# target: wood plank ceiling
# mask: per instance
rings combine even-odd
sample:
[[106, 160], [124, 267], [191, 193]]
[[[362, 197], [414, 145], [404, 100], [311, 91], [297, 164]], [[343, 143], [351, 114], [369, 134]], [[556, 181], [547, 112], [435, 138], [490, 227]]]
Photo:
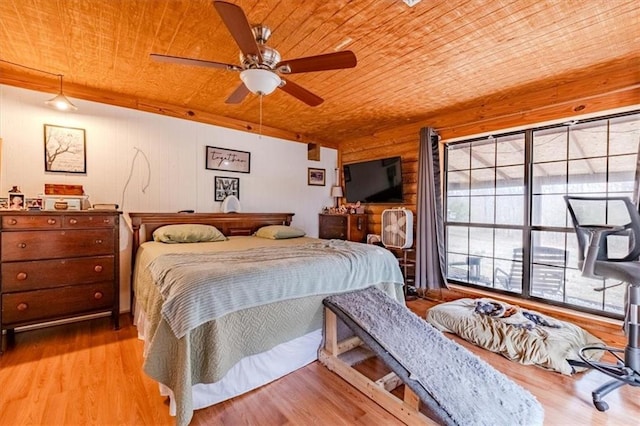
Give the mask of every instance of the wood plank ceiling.
[[[636, 67], [640, 56], [640, 2], [633, 0], [448, 0], [444, 1], [424, 0], [411, 9], [399, 0], [235, 0], [244, 10], [251, 23], [265, 23], [274, 31], [268, 45], [277, 49], [285, 60], [348, 49], [357, 54], [358, 66], [352, 69], [291, 75], [290, 79], [325, 99], [323, 104], [313, 109], [279, 90], [263, 99], [263, 133], [306, 142], [315, 141], [331, 146], [425, 119], [457, 105], [483, 105], [487, 96], [505, 96], [521, 87], [547, 89], [573, 73], [584, 73], [613, 64]], [[0, 59], [54, 73], [64, 74], [65, 92], [69, 96], [162, 113], [232, 127], [257, 129], [260, 108], [258, 98], [252, 94], [239, 105], [227, 105], [224, 101], [239, 83], [239, 74], [222, 70], [153, 62], [148, 54], [156, 53], [238, 64], [238, 49], [209, 0], [1, 0], [0, 5]], [[54, 77], [0, 62], [0, 83], [56, 93], [58, 85]], [[632, 70], [631, 80], [640, 83], [640, 71]]]

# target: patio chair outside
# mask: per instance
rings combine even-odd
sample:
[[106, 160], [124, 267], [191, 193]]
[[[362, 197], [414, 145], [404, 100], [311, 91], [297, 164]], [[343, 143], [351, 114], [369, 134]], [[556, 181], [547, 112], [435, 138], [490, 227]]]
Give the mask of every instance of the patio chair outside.
[[[562, 294], [564, 287], [564, 269], [567, 256], [566, 250], [551, 247], [539, 246], [533, 247], [533, 263], [531, 267], [531, 294], [541, 296], [548, 294]], [[513, 250], [513, 259], [509, 273], [498, 267], [495, 270], [495, 281], [508, 291], [521, 292], [522, 288], [523, 268], [523, 250], [519, 248]]]

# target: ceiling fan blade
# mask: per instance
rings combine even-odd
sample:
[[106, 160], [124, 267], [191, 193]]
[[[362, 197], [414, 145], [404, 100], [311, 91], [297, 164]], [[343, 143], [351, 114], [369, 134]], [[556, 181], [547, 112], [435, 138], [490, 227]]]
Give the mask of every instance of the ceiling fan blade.
[[174, 64], [190, 65], [207, 67], [212, 68], [217, 68], [229, 70], [238, 71], [242, 69], [235, 65], [227, 64], [218, 62], [195, 59], [180, 57], [165, 55], [151, 53], [150, 56], [153, 59], [159, 62], [176, 63]]
[[214, 6], [237, 44], [245, 56], [256, 56], [258, 63], [262, 62], [262, 57], [250, 25], [244, 12], [239, 6], [222, 1], [214, 1]]
[[[284, 73], [298, 73], [319, 71], [352, 68], [356, 66], [357, 62], [355, 54], [350, 51], [343, 51], [338, 52], [301, 58], [281, 62], [275, 67]], [[288, 67], [290, 71], [281, 69], [281, 67]]]
[[298, 85], [288, 80], [282, 79], [286, 84], [282, 86], [279, 86], [279, 88], [290, 95], [311, 106], [317, 106], [324, 102], [324, 100], [318, 96]]
[[226, 100], [225, 103], [228, 104], [237, 104], [241, 103], [244, 99], [250, 92], [249, 90], [244, 83], [241, 83], [234, 91]]

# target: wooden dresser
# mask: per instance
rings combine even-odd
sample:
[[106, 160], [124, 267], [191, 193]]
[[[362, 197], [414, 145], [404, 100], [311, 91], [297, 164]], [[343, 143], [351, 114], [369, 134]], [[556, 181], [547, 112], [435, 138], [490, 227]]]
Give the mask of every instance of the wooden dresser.
[[100, 312], [111, 312], [115, 329], [119, 328], [119, 212], [111, 211], [36, 211], [0, 211], [0, 269], [0, 298], [1, 305], [0, 330], [12, 335], [15, 327], [45, 322]]
[[358, 242], [363, 242], [366, 240], [367, 228], [367, 214], [319, 214], [319, 238], [328, 239], [340, 239]]

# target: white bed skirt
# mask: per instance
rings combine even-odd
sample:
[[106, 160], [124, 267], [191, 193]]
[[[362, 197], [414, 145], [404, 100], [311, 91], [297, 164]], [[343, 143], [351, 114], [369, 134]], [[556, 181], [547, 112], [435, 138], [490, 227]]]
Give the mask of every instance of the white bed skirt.
[[[201, 409], [240, 395], [262, 386], [301, 368], [317, 359], [317, 354], [322, 338], [321, 328], [300, 337], [276, 346], [265, 352], [243, 358], [229, 370], [227, 374], [218, 382], [210, 384], [197, 384], [192, 387], [193, 403], [193, 410]], [[147, 325], [144, 313], [140, 307], [136, 305], [134, 322], [138, 330], [138, 337], [143, 341]], [[175, 417], [176, 409], [173, 393], [166, 385], [159, 384], [161, 395], [170, 397], [170, 414]], [[147, 353], [147, 342], [145, 341], [144, 355]]]

